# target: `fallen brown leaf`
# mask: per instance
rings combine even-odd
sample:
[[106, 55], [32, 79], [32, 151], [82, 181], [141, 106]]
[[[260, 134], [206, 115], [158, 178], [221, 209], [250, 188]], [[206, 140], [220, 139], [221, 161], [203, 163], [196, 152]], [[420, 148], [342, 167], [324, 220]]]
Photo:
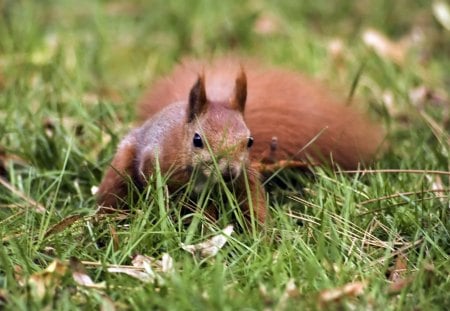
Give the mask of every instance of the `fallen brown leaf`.
[[219, 251], [225, 244], [233, 231], [233, 225], [229, 225], [223, 229], [222, 232], [215, 236], [210, 239], [200, 243], [191, 245], [186, 245], [181, 242], [181, 248], [195, 256], [199, 256], [201, 258], [206, 258], [215, 256]]
[[100, 311], [115, 311], [116, 309], [116, 307], [113, 300], [108, 296], [104, 295], [101, 295], [101, 306]]
[[389, 294], [395, 294], [400, 292], [412, 282], [415, 276], [407, 276], [408, 272], [407, 263], [407, 258], [403, 251], [397, 255], [394, 265], [390, 270], [388, 279], [392, 282], [389, 284], [388, 291]]
[[132, 259], [132, 263], [134, 267], [146, 269], [148, 267], [150, 267], [149, 271], [152, 271], [153, 273], [153, 269], [151, 267], [156, 261], [157, 260], [153, 257], [145, 255], [138, 254]]
[[36, 298], [41, 299], [45, 297], [48, 292], [53, 293], [55, 288], [59, 285], [62, 279], [65, 275], [67, 271], [67, 265], [62, 262], [58, 260], [55, 260], [44, 270], [36, 273], [31, 276], [28, 281], [31, 291], [32, 295]]
[[161, 271], [164, 273], [173, 273], [174, 271], [174, 264], [173, 259], [168, 253], [164, 253], [161, 259]]
[[394, 267], [391, 268], [390, 271], [388, 279], [393, 282], [395, 282], [401, 279], [404, 279], [405, 275], [407, 272], [407, 259], [405, 255], [403, 254], [399, 254], [396, 259], [395, 262]]
[[366, 282], [361, 282], [353, 282], [337, 288], [324, 290], [319, 295], [319, 302], [321, 305], [340, 300], [344, 298], [353, 298], [358, 296], [363, 293], [366, 286]]
[[160, 261], [154, 258], [149, 256], [139, 254], [134, 257], [132, 261], [132, 266], [120, 266], [108, 267], [108, 272], [113, 273], [121, 273], [126, 274], [139, 280], [146, 283], [152, 283], [156, 280], [163, 283], [163, 280], [160, 275], [156, 271], [164, 273], [172, 273], [174, 270], [173, 265], [173, 261], [172, 257], [168, 253], [164, 253]]
[[73, 279], [78, 285], [90, 288], [102, 289], [106, 288], [106, 286], [105, 282], [95, 283], [93, 281], [89, 275], [88, 275], [84, 266], [77, 258], [73, 257], [72, 257], [69, 262]]
[[406, 278], [402, 278], [398, 279], [389, 285], [388, 289], [388, 293], [391, 294], [396, 294], [400, 292], [410, 284], [411, 284], [414, 279], [411, 275], [410, 277]]
[[14, 278], [20, 286], [24, 286], [26, 283], [25, 279], [23, 275], [23, 271], [22, 267], [18, 265], [14, 265], [13, 269], [14, 271], [13, 276], [14, 274]]
[[142, 269], [137, 269], [132, 266], [128, 266], [130, 267], [111, 267], [107, 268], [107, 271], [111, 273], [122, 273], [137, 279], [145, 283], [152, 283], [155, 281], [155, 277]]

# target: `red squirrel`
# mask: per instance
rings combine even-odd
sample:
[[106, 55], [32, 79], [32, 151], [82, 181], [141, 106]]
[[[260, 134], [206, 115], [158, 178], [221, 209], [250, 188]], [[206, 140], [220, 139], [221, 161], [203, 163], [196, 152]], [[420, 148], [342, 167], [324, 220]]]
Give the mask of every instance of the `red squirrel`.
[[[241, 71], [235, 80], [232, 96], [221, 99], [212, 99], [206, 91], [204, 75], [200, 75], [187, 93], [184, 99], [168, 105], [152, 116], [141, 126], [131, 131], [121, 142], [111, 165], [107, 170], [98, 190], [98, 202], [104, 206], [119, 207], [127, 196], [130, 188], [127, 181], [131, 179], [140, 191], [144, 188], [150, 176], [154, 173], [158, 166], [163, 175], [169, 174], [167, 185], [171, 191], [189, 182], [192, 172], [196, 172], [194, 191], [200, 193], [206, 181], [217, 183], [221, 177], [224, 182], [232, 184], [242, 211], [247, 219], [253, 218], [261, 225], [266, 219], [265, 193], [257, 173], [249, 167], [249, 149], [253, 143], [253, 139], [243, 117], [247, 99], [247, 81], [245, 73]], [[246, 189], [247, 183], [251, 190], [248, 196]]]
[[[264, 67], [254, 61], [227, 57], [205, 62], [194, 60], [186, 60], [176, 67], [171, 74], [158, 80], [139, 104], [138, 115], [143, 124], [124, 138], [99, 188], [98, 203], [115, 207], [128, 194], [127, 175], [139, 186], [145, 186], [146, 178], [154, 172], [154, 166], [157, 157], [162, 173], [172, 172], [169, 179], [169, 187], [176, 187], [187, 182], [193, 169], [197, 168], [205, 179], [212, 173], [213, 155], [216, 159], [219, 171], [225, 181], [234, 183], [238, 191], [237, 195], [243, 198], [242, 209], [245, 215], [254, 214], [260, 223], [266, 222], [267, 210], [264, 191], [257, 173], [251, 169], [251, 163], [274, 163], [286, 160], [322, 163], [331, 161], [346, 169], [356, 168], [361, 163], [369, 163], [382, 143], [383, 133], [380, 126], [373, 123], [364, 115], [343, 103], [342, 99], [334, 95], [323, 85], [298, 73], [283, 69]], [[247, 201], [245, 182], [249, 182], [250, 196]]]

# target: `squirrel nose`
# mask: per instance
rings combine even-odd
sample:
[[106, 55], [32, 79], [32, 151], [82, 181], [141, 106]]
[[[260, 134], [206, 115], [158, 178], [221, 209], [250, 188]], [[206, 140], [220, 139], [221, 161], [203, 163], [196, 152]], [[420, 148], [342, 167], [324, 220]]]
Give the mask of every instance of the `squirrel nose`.
[[222, 172], [222, 177], [226, 183], [233, 181], [237, 176], [238, 178], [239, 173], [238, 169], [235, 168], [231, 166], [227, 166]]

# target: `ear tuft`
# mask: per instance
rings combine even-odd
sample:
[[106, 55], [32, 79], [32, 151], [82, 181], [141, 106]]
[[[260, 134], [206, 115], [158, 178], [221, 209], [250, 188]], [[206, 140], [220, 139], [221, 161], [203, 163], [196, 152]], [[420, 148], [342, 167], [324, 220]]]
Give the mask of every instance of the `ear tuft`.
[[193, 121], [196, 117], [200, 115], [206, 110], [207, 106], [207, 100], [205, 86], [205, 79], [203, 74], [198, 77], [196, 82], [191, 89], [189, 96], [189, 99], [187, 115], [187, 122], [189, 123]]
[[234, 97], [231, 102], [233, 110], [234, 109], [236, 109], [243, 113], [245, 109], [245, 107], [247, 96], [247, 80], [245, 72], [242, 66], [241, 65], [240, 70], [240, 71], [235, 83]]

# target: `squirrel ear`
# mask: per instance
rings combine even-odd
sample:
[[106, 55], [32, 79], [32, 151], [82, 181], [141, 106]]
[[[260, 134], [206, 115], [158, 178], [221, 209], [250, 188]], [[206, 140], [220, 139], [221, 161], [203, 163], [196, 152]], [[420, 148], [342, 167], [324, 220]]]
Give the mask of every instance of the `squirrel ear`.
[[241, 66], [239, 75], [237, 76], [235, 84], [234, 97], [231, 101], [232, 108], [238, 110], [243, 113], [245, 109], [245, 107], [247, 96], [247, 82], [246, 75], [242, 66]]
[[193, 86], [191, 90], [189, 95], [189, 99], [187, 115], [188, 118], [187, 122], [189, 123], [193, 121], [195, 117], [201, 114], [206, 110], [207, 104], [207, 100], [205, 88], [205, 82], [204, 75], [199, 75], [199, 76], [196, 82]]

